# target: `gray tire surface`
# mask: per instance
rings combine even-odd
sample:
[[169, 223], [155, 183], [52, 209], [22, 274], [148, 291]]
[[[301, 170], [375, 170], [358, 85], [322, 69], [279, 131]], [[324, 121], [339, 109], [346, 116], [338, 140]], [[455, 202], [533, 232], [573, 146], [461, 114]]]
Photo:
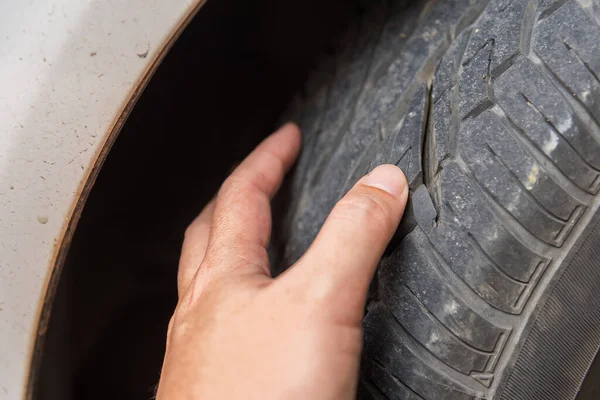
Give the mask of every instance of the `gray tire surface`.
[[292, 107], [288, 117], [299, 122], [304, 133], [304, 150], [289, 187], [292, 201], [281, 236], [279, 269], [290, 265], [307, 249], [334, 204], [362, 175], [381, 163], [392, 163], [402, 168], [410, 182], [411, 201], [406, 215], [374, 278], [364, 321], [365, 345], [359, 393], [363, 398], [388, 399], [567, 399], [575, 396], [600, 344], [600, 251], [600, 233], [596, 226], [600, 181], [600, 3], [596, 0], [456, 0], [417, 2], [366, 0], [357, 2], [357, 18]]

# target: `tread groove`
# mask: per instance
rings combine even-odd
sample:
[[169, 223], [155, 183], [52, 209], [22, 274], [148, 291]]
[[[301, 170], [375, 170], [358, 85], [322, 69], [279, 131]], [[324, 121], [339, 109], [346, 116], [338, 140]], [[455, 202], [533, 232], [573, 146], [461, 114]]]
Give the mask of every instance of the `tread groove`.
[[592, 200], [592, 196], [581, 188], [559, 169], [535, 143], [529, 139], [525, 133], [520, 130], [522, 129], [513, 122], [499, 105], [495, 105], [491, 110], [499, 119], [507, 131], [521, 143], [524, 148], [555, 182], [574, 198], [581, 203], [586, 204], [590, 204]]
[[[571, 143], [563, 135], [547, 116], [543, 114], [535, 104], [523, 93], [519, 93], [524, 99], [527, 103], [530, 108], [531, 108], [539, 115], [544, 119], [546, 123], [551, 129], [555, 134], [562, 138], [569, 147], [581, 160], [588, 168], [597, 173], [599, 173], [600, 171], [589, 163]], [[593, 187], [593, 185], [589, 188]]]
[[536, 21], [536, 17], [538, 5], [537, 4], [537, 0], [528, 0], [524, 13], [522, 21], [519, 42], [519, 48], [522, 54], [527, 54], [530, 52], [531, 44], [531, 39], [534, 26]]
[[547, 243], [536, 236], [507, 210], [489, 190], [480, 184], [481, 183], [473, 178], [475, 185], [479, 188], [483, 195], [482, 197], [486, 199], [490, 209], [500, 223], [510, 232], [514, 235], [517, 240], [523, 244], [534, 253], [540, 255], [550, 253], [552, 250], [548, 247], [558, 248], [558, 246]]
[[[453, 75], [451, 87], [449, 88], [450, 92], [450, 105], [452, 112], [452, 117], [449, 135], [450, 151], [451, 155], [455, 157], [458, 152], [458, 135], [460, 128], [460, 122], [459, 118], [460, 112], [460, 82], [463, 72], [464, 65], [460, 62], [463, 58], [467, 48], [468, 43], [472, 36], [474, 30], [470, 29], [467, 34], [468, 38], [462, 42], [456, 62], [456, 69], [457, 73]], [[439, 99], [443, 98], [440, 94]]]
[[549, 7], [544, 10], [540, 15], [538, 19], [538, 22], [550, 16], [570, 0], [557, 0]]
[[566, 101], [575, 117], [585, 125], [587, 129], [596, 140], [600, 143], [600, 122], [593, 115], [586, 105], [576, 96], [571, 95], [572, 91], [540, 57], [533, 50], [529, 55], [529, 59], [539, 68], [541, 73], [548, 79], [561, 95], [564, 100]]
[[534, 202], [534, 203], [541, 212], [548, 217], [553, 220], [564, 224], [569, 222], [569, 220], [562, 219], [551, 212], [527, 189], [521, 181], [514, 173], [505, 163], [502, 159], [493, 149], [489, 144], [490, 143], [485, 143], [486, 148], [490, 153], [499, 163], [506, 170], [508, 174], [515, 183], [521, 188], [523, 193]]
[[554, 249], [559, 248], [555, 245], [547, 243], [536, 236], [507, 210], [490, 191], [481, 184], [476, 178], [465, 163], [459, 164], [463, 172], [478, 189], [482, 195], [481, 198], [486, 201], [488, 208], [494, 215], [498, 224], [503, 226], [520, 242], [533, 253], [541, 256], [552, 253]]
[[435, 135], [432, 131], [432, 126], [433, 122], [432, 118], [434, 103], [432, 98], [433, 92], [428, 84], [427, 102], [425, 107], [426, 115], [425, 113], [422, 135], [423, 133], [422, 145], [423, 147], [421, 152], [423, 184], [427, 187], [429, 187], [431, 180], [435, 175], [435, 172], [432, 168], [432, 160], [435, 150]]
[[[511, 276], [498, 265], [497, 264], [482, 247], [477, 240], [467, 228], [465, 228], [458, 218], [455, 219], [460, 227], [460, 229], [464, 231], [474, 247], [485, 259], [489, 261], [490, 265], [503, 276], [511, 282], [517, 284], [522, 285], [529, 283], [526, 281], [522, 281]], [[444, 202], [444, 205], [449, 209], [450, 213], [456, 216], [457, 214], [449, 202]]]
[[[381, 303], [383, 310], [384, 308], [391, 318], [398, 327], [398, 333], [405, 337], [403, 342], [411, 351], [419, 359], [426, 365], [435, 370], [442, 372], [446, 375], [447, 379], [451, 380], [459, 386], [463, 387], [462, 393], [469, 395], [477, 395], [477, 392], [482, 393], [488, 389], [468, 375], [466, 375], [450, 366], [446, 364], [435, 355], [428, 350], [422, 343], [403, 327], [401, 323], [386, 305]], [[444, 385], [440, 382], [435, 382], [439, 385]], [[478, 388], [473, 388], [473, 386], [478, 386]], [[450, 389], [457, 390], [455, 387]]]
[[494, 371], [499, 359], [506, 344], [511, 334], [510, 330], [509, 332], [505, 333], [500, 333], [496, 344], [494, 348], [494, 354], [490, 359], [485, 367], [485, 372], [490, 372], [490, 373]]
[[408, 391], [413, 395], [417, 397], [417, 399], [424, 400], [422, 396], [421, 396], [407, 384], [403, 382], [392, 373], [385, 366], [381, 361], [376, 358], [373, 358], [372, 361], [376, 366], [393, 379], [396, 383], [404, 388]]
[[600, 5], [597, 0], [576, 0], [580, 6], [588, 15], [593, 22], [598, 26], [600, 26]]
[[514, 308], [522, 309], [531, 293], [535, 288], [534, 284], [538, 282], [539, 279], [543, 273], [552, 261], [545, 263], [544, 261], [540, 261], [536, 267], [531, 277], [530, 282], [524, 289], [516, 300], [514, 304]]
[[412, 149], [412, 146], [409, 146], [394, 163], [394, 165], [399, 166], [407, 154], [411, 155], [410, 154]]
[[[495, 44], [495, 39], [493, 38], [489, 38], [481, 45], [478, 48], [474, 53], [473, 56], [467, 59], [462, 61], [461, 66], [464, 67], [468, 66], [471, 62], [472, 60], [476, 58], [479, 53], [480, 52], [488, 46], [488, 44], [491, 44], [491, 49], [490, 53], [493, 53], [493, 49]], [[466, 46], [465, 49], [466, 51]], [[464, 52], [463, 55], [464, 57]]]
[[491, 109], [494, 105], [494, 103], [488, 98], [478, 104], [462, 118], [462, 122], [470, 118], [475, 118], [484, 112]]
[[363, 375], [362, 377], [361, 375], [360, 383], [361, 383], [368, 389], [369, 393], [373, 398], [370, 400], [390, 400], [390, 398], [383, 393], [383, 391], [374, 383], [368, 378]]
[[455, 339], [468, 348], [472, 351], [478, 354], [489, 356], [493, 354], [493, 352], [489, 352], [478, 348], [473, 346], [465, 341], [459, 337], [445, 326], [427, 307], [419, 298], [408, 285], [403, 285], [404, 289], [405, 288], [410, 292], [411, 296], [415, 298], [421, 308], [438, 326], [442, 328], [447, 332]]
[[[440, 276], [447, 278], [446, 281], [451, 290], [456, 297], [461, 299], [472, 306], [473, 311], [479, 314], [485, 314], [490, 322], [499, 327], [507, 328], [513, 325], [515, 315], [498, 308], [481, 297], [473, 290], [469, 284], [462, 279], [452, 268], [435, 247], [427, 235], [422, 235], [427, 239], [421, 242], [427, 251], [423, 252], [428, 260], [429, 264], [437, 271]], [[486, 313], [482, 312], [483, 308], [475, 306], [478, 303], [482, 303], [489, 308]], [[494, 310], [494, 316], [491, 316], [490, 309]], [[468, 296], [469, 301], [463, 296]], [[430, 259], [432, 255], [434, 260]]]
[[587, 62], [583, 60], [583, 59], [578, 53], [573, 46], [571, 46], [568, 42], [563, 39], [562, 42], [569, 52], [570, 51], [576, 58], [588, 71], [594, 78], [596, 82], [600, 83], [600, 78], [597, 73], [593, 70]]

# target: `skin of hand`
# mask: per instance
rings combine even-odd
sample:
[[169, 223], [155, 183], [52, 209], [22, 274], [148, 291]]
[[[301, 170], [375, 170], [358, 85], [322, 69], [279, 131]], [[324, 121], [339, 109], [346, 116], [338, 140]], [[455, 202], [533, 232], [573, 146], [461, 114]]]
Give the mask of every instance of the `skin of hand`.
[[271, 278], [267, 250], [271, 228], [270, 201], [299, 153], [301, 140], [298, 126], [287, 124], [260, 144], [234, 171], [221, 187], [215, 200], [208, 204], [186, 231], [179, 267], [178, 280], [179, 301], [169, 325], [166, 352], [157, 395], [158, 400], [210, 399], [353, 399], [356, 391], [362, 342], [361, 324], [369, 284], [377, 264], [399, 223], [407, 201], [408, 190], [405, 178], [400, 169], [391, 165], [379, 166], [359, 181], [335, 206], [312, 245], [296, 264], [275, 279]]

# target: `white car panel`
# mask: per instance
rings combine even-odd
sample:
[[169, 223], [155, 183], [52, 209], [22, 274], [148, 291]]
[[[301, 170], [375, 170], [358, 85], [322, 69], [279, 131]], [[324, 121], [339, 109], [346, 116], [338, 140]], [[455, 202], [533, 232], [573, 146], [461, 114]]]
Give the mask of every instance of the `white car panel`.
[[38, 321], [48, 282], [65, 233], [77, 221], [70, 221], [76, 204], [89, 177], [94, 175], [93, 169], [113, 131], [118, 129], [124, 109], [164, 54], [165, 49], [190, 17], [200, 6], [201, 0], [147, 0], [109, 1], [75, 0], [2, 2], [0, 16], [0, 399], [26, 398], [30, 363], [38, 328]]

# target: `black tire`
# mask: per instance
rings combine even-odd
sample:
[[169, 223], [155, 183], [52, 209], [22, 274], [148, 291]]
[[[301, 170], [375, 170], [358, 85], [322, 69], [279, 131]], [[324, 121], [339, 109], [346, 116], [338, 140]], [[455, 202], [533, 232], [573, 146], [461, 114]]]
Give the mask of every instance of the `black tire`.
[[394, 163], [404, 170], [410, 182], [411, 200], [406, 216], [378, 270], [372, 288], [364, 322], [365, 343], [359, 393], [367, 399], [567, 399], [575, 397], [600, 344], [600, 228], [596, 228], [600, 181], [600, 3], [596, 0], [446, 0], [408, 3], [379, 0], [363, 0], [356, 5], [359, 17], [291, 109], [289, 116], [300, 123], [304, 133], [304, 150], [289, 188], [293, 200], [280, 238], [280, 270], [291, 264], [307, 249], [334, 203], [364, 174], [380, 163]]

